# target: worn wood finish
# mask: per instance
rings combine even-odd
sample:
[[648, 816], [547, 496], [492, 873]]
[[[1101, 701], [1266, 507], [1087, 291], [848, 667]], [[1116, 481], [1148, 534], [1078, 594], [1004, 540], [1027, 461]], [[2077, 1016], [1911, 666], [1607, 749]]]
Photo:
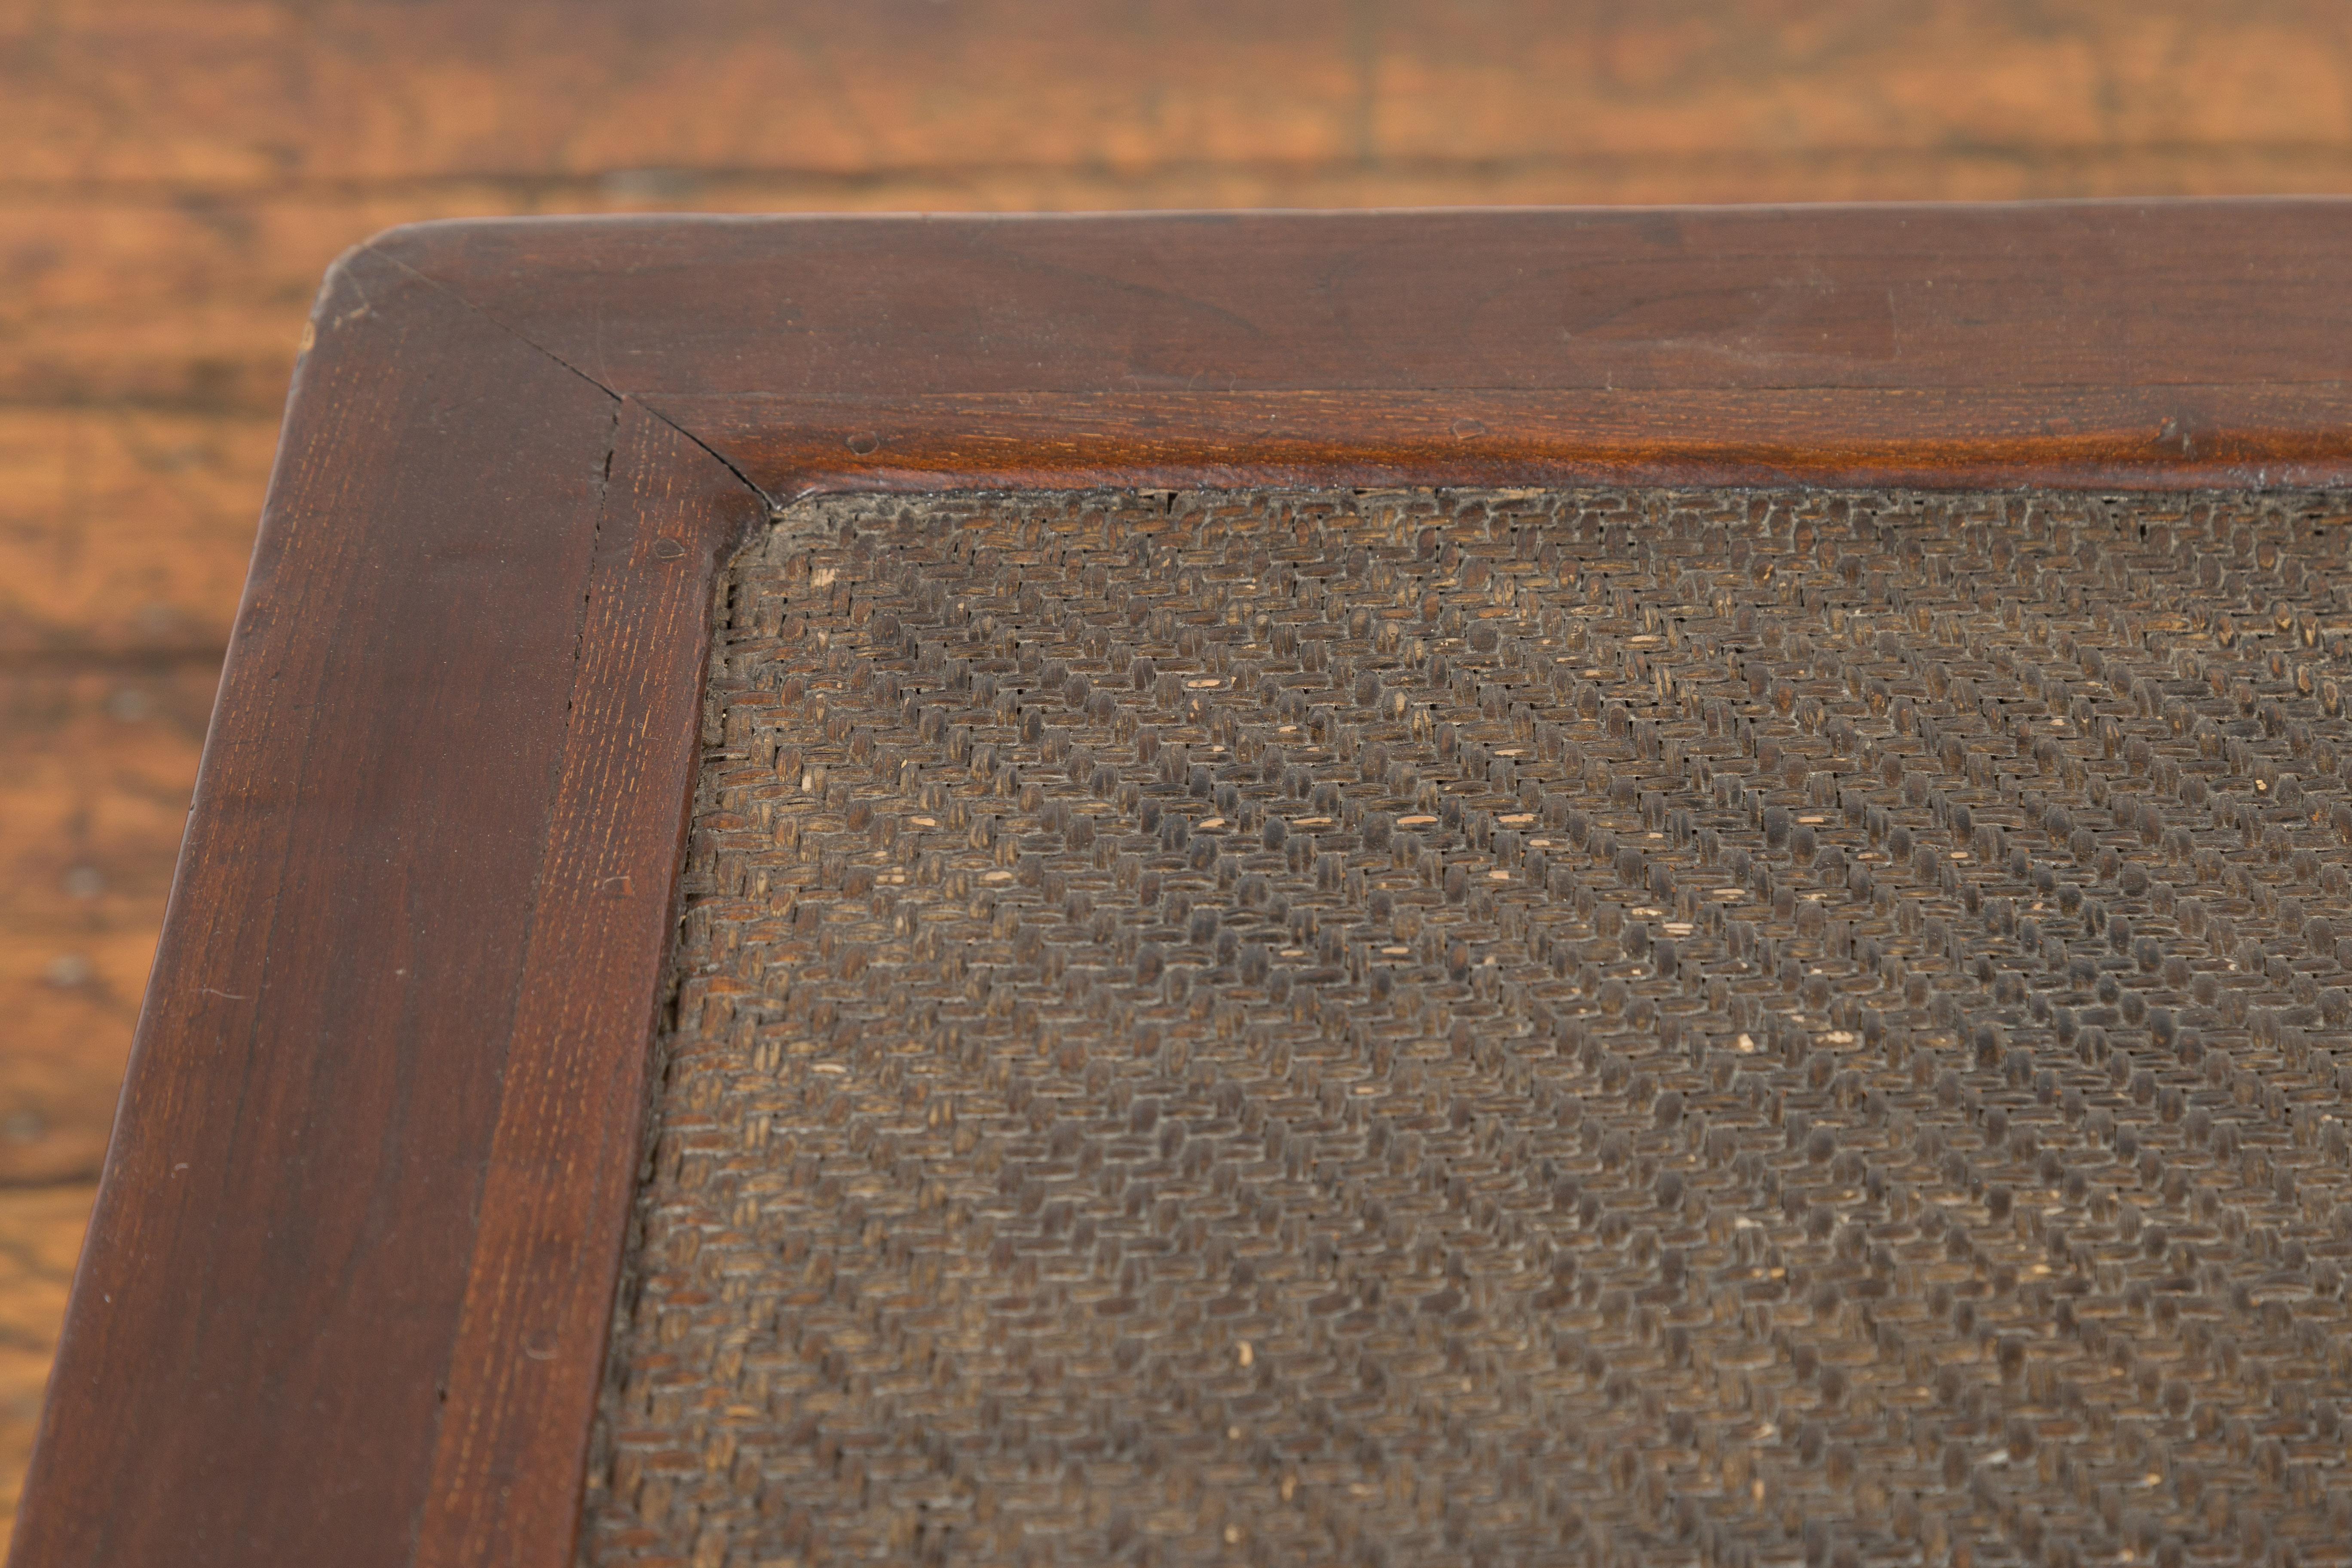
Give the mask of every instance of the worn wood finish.
[[616, 406], [609, 396], [378, 257], [362, 252], [333, 276], [314, 316], [320, 342], [301, 372], [202, 772], [173, 901], [16, 1531], [16, 1559], [26, 1563], [400, 1560], [414, 1534], [461, 1304], [502, 1064], [562, 752], [568, 689]]
[[646, 1094], [646, 1064], [672, 929], [675, 883], [694, 781], [712, 577], [761, 510], [741, 481], [672, 426], [634, 403], [625, 405], [592, 567], [551, 835], [540, 875], [479, 1208], [480, 1220], [415, 1562], [446, 1565], [512, 1562], [518, 1544], [566, 1540], [578, 1512], [575, 1489], [544, 1485], [545, 1477], [582, 1474], [619, 1264], [616, 1222], [632, 1195]]
[[427, 218], [631, 209], [903, 211], [2024, 198], [2352, 191], [2343, 108], [2352, 89], [2345, 14], [2320, 0], [2266, 0], [2221, 9], [2188, 0], [1846, 5], [1800, 16], [1769, 0], [1697, 0], [1631, 9], [1591, 0], [1307, 0], [1275, 10], [1229, 0], [793, 4], [514, 3], [490, 14], [456, 0], [288, 6], [253, 0], [193, 5], [137, 2], [19, 7], [0, 18], [0, 97], [11, 105], [0, 194], [0, 401], [51, 409], [133, 401], [275, 418], [310, 285], [341, 249], [389, 225]]
[[[1510, 212], [1007, 218], [937, 225], [919, 247], [890, 220], [650, 219], [418, 226], [383, 247], [423, 275], [460, 280], [477, 306], [604, 384], [635, 395], [1343, 392], [1991, 390], [2035, 395], [2053, 430], [2074, 418], [2074, 396], [2170, 386], [2294, 387], [2340, 380], [2352, 310], [2344, 205], [2315, 200]], [[593, 289], [606, 306], [591, 317], [565, 302]]]
[[2344, 482], [2352, 440], [2342, 421], [2351, 205], [2301, 205], [924, 222], [509, 223], [401, 231], [348, 259], [330, 279], [288, 427], [14, 1560], [18, 1563], [566, 1563], [581, 1451], [626, 1203], [646, 1042], [686, 799], [712, 574], [726, 543], [769, 497], [827, 487], [1255, 479], [1525, 482], [1571, 475], [2176, 485]]
[[[158, 650], [216, 669], [248, 553], [302, 315], [319, 273], [346, 247], [391, 224], [559, 211], [983, 211], [2010, 198], [2352, 190], [2342, 7], [2283, 0], [2220, 8], [2178, 0], [1790, 8], [1759, 0], [1631, 7], [1530, 0], [1347, 0], [1271, 8], [1217, 0], [1108, 5], [702, 3], [287, 5], [236, 0], [195, 5], [112, 2], [20, 6], [0, 16], [0, 658], [80, 658], [86, 677]], [[15, 1142], [0, 1130], [0, 1181], [95, 1172], [140, 984], [129, 953], [154, 940], [174, 844], [100, 829], [89, 849], [117, 887], [152, 889], [133, 903], [110, 896], [107, 952], [94, 952], [75, 900], [0, 930], [0, 1011], [77, 1058], [60, 1075], [0, 1055], [0, 1125], [49, 1130]], [[124, 996], [48, 984], [48, 964], [87, 957]], [[0, 756], [46, 752], [49, 731], [0, 711]], [[46, 841], [0, 879], [22, 889], [51, 877]], [[156, 809], [184, 813], [194, 747]], [[70, 816], [77, 798], [50, 794], [20, 824]], [[94, 742], [71, 763], [79, 776], [106, 768], [110, 745]]]
[[2288, 388], [2202, 385], [2075, 391], [2063, 423], [2050, 420], [2048, 393], [2006, 388], [1494, 392], [933, 395], [896, 400], [656, 396], [652, 402], [777, 496], [831, 489], [898, 489], [1093, 484], [1312, 485], [1341, 467], [1362, 484], [1618, 483], [1972, 487], [2058, 484], [2121, 488], [2333, 486], [2352, 477], [2340, 431], [2352, 416], [2352, 383]]
[[[450, 179], [376, 190], [320, 187], [71, 194], [15, 201], [0, 183], [0, 221], [20, 262], [0, 303], [0, 398], [87, 421], [92, 441], [102, 441], [125, 405], [176, 415], [274, 416], [281, 405], [304, 300], [318, 275], [341, 249], [386, 226], [416, 221], [549, 214], [863, 212], [1037, 212], [1906, 200], [1961, 201], [2352, 191], [2352, 140], [2282, 148], [2144, 149], [2116, 155], [2070, 148], [1793, 152], [1768, 145], [1677, 156], [1609, 155], [1587, 161], [1183, 164], [1139, 169], [1093, 164], [887, 170], [853, 177], [713, 170], [535, 180]], [[1710, 106], [1692, 101], [1680, 111], [1704, 119]]]

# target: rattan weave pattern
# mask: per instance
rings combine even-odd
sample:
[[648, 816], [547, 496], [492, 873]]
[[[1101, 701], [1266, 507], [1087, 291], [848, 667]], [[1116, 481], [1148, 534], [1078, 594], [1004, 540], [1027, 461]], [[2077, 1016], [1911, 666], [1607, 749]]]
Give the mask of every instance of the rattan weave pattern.
[[733, 567], [719, 615], [663, 1083], [590, 1471], [586, 1563], [2352, 1563], [2352, 1342], [2344, 1282], [2352, 1245], [2351, 756], [2342, 499], [1592, 491], [967, 496], [805, 504]]

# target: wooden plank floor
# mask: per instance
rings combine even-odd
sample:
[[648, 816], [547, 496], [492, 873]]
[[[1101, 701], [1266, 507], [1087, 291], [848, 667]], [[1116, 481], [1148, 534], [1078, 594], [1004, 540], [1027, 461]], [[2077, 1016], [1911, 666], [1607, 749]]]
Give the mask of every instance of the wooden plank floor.
[[218, 661], [244, 569], [293, 348], [315, 280], [338, 250], [392, 223], [457, 215], [618, 210], [965, 209], [1762, 201], [2352, 191], [2352, 11], [2317, 0], [1942, 0], [1792, 7], [1775, 0], [865, 0], [858, 5], [678, 0], [506, 5], [33, 0], [0, 16], [0, 1519], [8, 1515], [162, 909]]

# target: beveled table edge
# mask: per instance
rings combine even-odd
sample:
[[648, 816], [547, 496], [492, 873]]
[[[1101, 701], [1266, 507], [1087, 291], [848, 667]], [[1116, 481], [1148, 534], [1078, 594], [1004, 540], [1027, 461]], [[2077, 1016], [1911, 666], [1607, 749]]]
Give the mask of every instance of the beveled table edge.
[[337, 262], [314, 308], [13, 1549], [13, 1563], [567, 1563], [646, 1100], [646, 1066], [695, 768], [711, 591], [735, 544], [788, 499], [825, 490], [1092, 486], [1658, 484], [2155, 489], [2332, 488], [2352, 479], [2344, 365], [2352, 348], [2352, 202], [2295, 201], [995, 219], [499, 220], [394, 229]]

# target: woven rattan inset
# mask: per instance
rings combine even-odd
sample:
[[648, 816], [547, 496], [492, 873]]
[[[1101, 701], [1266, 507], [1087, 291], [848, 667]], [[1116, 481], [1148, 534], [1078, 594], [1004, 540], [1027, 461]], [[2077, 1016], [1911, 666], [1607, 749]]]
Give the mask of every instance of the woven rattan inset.
[[663, 1085], [590, 1476], [589, 1563], [2336, 1563], [2352, 1561], [2346, 1263], [2352, 1251], [2352, 907], [2343, 510], [2335, 498], [1612, 493], [1107, 494], [821, 502], [794, 511], [733, 568], [720, 615]]

